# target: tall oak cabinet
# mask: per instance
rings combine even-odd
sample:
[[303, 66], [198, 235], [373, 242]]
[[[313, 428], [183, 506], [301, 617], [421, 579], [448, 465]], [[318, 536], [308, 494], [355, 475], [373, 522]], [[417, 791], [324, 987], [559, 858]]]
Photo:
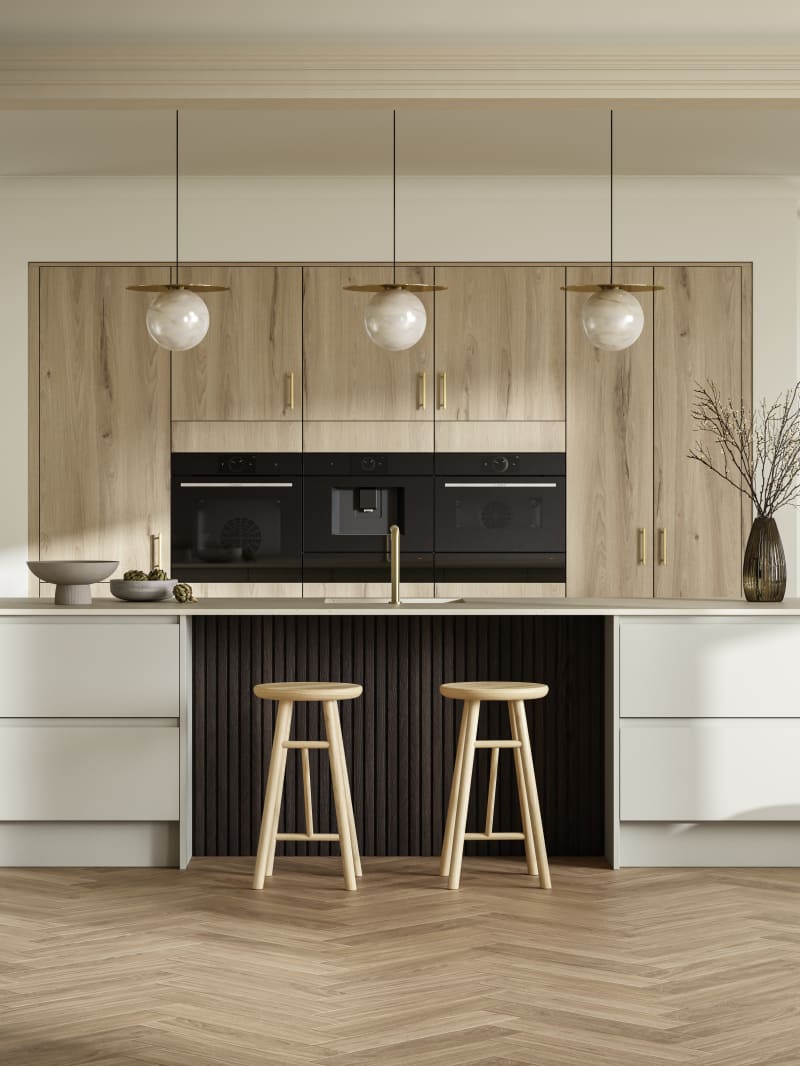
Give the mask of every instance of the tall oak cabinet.
[[119, 559], [118, 577], [125, 568], [146, 566], [150, 557], [150, 536], [161, 535], [162, 563], [169, 566], [169, 532], [170, 396], [169, 355], [152, 341], [143, 326], [144, 309], [141, 298], [125, 290], [127, 285], [169, 280], [169, 268], [154, 266], [79, 266], [33, 267], [30, 278], [38, 306], [38, 343], [32, 343], [30, 390], [39, 414], [31, 413], [31, 557], [43, 559]]
[[[626, 280], [663, 286], [663, 290], [642, 297], [646, 325], [638, 342], [626, 352], [600, 352], [589, 345], [581, 328], [580, 313], [585, 294], [567, 294], [567, 387], [568, 595], [676, 598], [739, 598], [741, 594], [741, 560], [749, 523], [749, 508], [733, 488], [687, 456], [696, 435], [690, 415], [695, 384], [713, 380], [725, 397], [749, 407], [752, 403], [751, 304], [751, 270], [747, 264], [624, 268]], [[577, 267], [568, 269], [569, 283], [605, 281], [608, 270]]]

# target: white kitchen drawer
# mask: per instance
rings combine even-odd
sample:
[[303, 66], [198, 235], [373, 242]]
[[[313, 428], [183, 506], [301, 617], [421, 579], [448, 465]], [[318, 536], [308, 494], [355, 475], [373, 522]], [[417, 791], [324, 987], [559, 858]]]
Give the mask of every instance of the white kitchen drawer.
[[0, 622], [0, 718], [53, 717], [177, 717], [179, 713], [179, 626], [173, 618], [129, 621], [70, 619], [62, 620], [9, 620]]
[[175, 720], [167, 724], [142, 724], [135, 722], [90, 723], [10, 722], [0, 723], [0, 821], [68, 821], [97, 820], [144, 821], [179, 820], [179, 729]]
[[800, 660], [800, 621], [709, 621], [684, 619], [620, 621], [620, 716], [624, 718], [693, 717], [800, 718], [800, 690], [796, 681]]
[[630, 720], [620, 723], [620, 818], [624, 821], [659, 821], [684, 822], [725, 820], [768, 821], [800, 820], [800, 721], [772, 720]]

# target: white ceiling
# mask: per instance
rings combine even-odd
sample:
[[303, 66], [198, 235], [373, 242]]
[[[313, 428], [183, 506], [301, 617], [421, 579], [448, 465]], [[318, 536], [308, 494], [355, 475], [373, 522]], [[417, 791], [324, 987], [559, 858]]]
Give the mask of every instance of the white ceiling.
[[[446, 107], [412, 107], [398, 112], [398, 174], [606, 174], [608, 167], [608, 109], [602, 105], [542, 103]], [[252, 108], [244, 110], [188, 109], [181, 112], [181, 169], [184, 174], [233, 175], [290, 174], [387, 174], [391, 172], [391, 112], [386, 106], [373, 108]], [[800, 101], [784, 104], [627, 103], [615, 106], [615, 163], [618, 174], [674, 174], [800, 175]], [[9, 175], [134, 175], [173, 173], [174, 166], [174, 111], [154, 110], [0, 111], [0, 172]]]
[[739, 39], [751, 43], [756, 38], [784, 43], [800, 38], [800, 5], [789, 0], [759, 0], [758, 4], [735, 0], [672, 0], [668, 2], [617, 0], [549, 0], [403, 0], [402, 4], [367, 0], [224, 0], [214, 3], [203, 0], [136, 0], [135, 4], [111, 0], [2, 0], [0, 7], [0, 39], [5, 45], [34, 44], [148, 43], [165, 45], [274, 42], [278, 39], [313, 42], [338, 40], [350, 44], [362, 41], [398, 42], [419, 41], [532, 42], [550, 40], [628, 42], [636, 40], [714, 42]]

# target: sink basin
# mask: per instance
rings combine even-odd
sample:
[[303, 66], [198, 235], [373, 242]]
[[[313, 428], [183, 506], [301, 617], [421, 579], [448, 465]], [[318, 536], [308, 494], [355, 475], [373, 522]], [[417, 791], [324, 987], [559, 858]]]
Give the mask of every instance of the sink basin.
[[[325, 597], [323, 602], [327, 604], [358, 605], [391, 605], [391, 600], [387, 597]], [[402, 597], [400, 606], [406, 604], [410, 605], [419, 604], [439, 604], [464, 603], [463, 598], [435, 597]]]
[[90, 587], [91, 583], [102, 581], [113, 573], [119, 564], [118, 561], [54, 560], [50, 561], [28, 561], [27, 565], [33, 574], [41, 580], [55, 584], [55, 604], [60, 605], [91, 605], [92, 601]]

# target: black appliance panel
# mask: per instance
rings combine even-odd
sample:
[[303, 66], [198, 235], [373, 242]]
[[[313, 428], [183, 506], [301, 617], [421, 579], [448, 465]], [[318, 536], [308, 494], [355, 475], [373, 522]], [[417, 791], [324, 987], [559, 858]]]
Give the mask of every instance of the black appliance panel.
[[566, 463], [564, 453], [440, 453], [435, 456], [436, 580], [444, 582], [564, 582], [566, 567]]
[[400, 526], [402, 553], [433, 552], [433, 456], [416, 454], [371, 454], [306, 455], [303, 485], [303, 553], [324, 553], [338, 556], [350, 553], [377, 556], [385, 555], [389, 526]]
[[528, 476], [537, 477], [548, 475], [566, 475], [566, 453], [509, 453], [436, 453], [435, 458], [435, 471], [437, 475], [475, 476], [488, 478], [494, 475], [516, 477]]
[[564, 553], [566, 531], [565, 496], [565, 477], [546, 475], [537, 477], [472, 478], [440, 477], [436, 479], [436, 552], [524, 552]]
[[434, 474], [434, 456], [429, 453], [374, 453], [307, 453], [303, 458], [303, 468], [306, 475], [358, 475], [367, 474], [379, 476], [415, 475], [420, 476]]
[[229, 453], [179, 453], [172, 457], [172, 575], [183, 580], [244, 582], [301, 580], [302, 495], [300, 478], [301, 456]]
[[504, 583], [561, 583], [565, 581], [566, 554], [541, 552], [533, 553], [447, 552], [436, 552], [435, 581], [441, 582], [459, 583], [463, 582]]
[[[389, 553], [357, 552], [338, 553], [334, 552], [318, 553], [305, 552], [303, 556], [303, 567], [304, 581], [329, 583], [340, 582], [369, 583], [388, 583], [390, 579]], [[433, 552], [420, 553], [401, 551], [401, 582], [417, 583], [432, 582], [434, 578]]]

